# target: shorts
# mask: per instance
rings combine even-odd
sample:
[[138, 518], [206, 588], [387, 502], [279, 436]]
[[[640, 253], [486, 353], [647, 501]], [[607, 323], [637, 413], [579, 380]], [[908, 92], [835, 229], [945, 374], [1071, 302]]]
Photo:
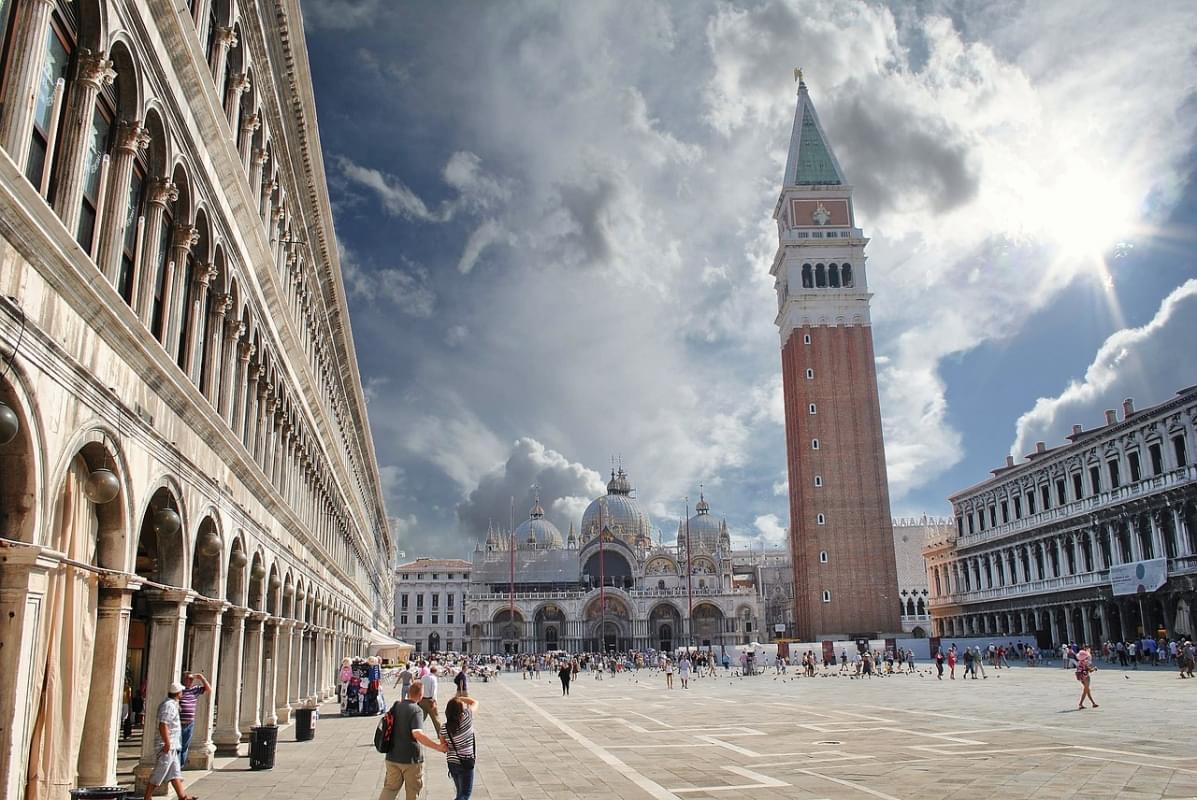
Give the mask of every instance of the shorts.
[[179, 750], [173, 750], [167, 753], [158, 752], [154, 768], [149, 778], [148, 782], [156, 786], [160, 786], [172, 780], [183, 778], [179, 760]]

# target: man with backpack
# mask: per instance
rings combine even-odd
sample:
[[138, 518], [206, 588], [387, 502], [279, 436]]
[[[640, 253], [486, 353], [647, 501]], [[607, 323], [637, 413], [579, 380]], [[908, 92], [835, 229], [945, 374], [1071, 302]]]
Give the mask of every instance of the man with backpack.
[[448, 751], [443, 739], [429, 738], [422, 729], [426, 713], [418, 706], [423, 694], [423, 686], [421, 681], [413, 681], [404, 700], [394, 704], [380, 722], [375, 737], [375, 747], [386, 755], [384, 784], [378, 800], [396, 800], [401, 789], [405, 789], [405, 800], [416, 800], [423, 787], [424, 771], [422, 745], [442, 753]]

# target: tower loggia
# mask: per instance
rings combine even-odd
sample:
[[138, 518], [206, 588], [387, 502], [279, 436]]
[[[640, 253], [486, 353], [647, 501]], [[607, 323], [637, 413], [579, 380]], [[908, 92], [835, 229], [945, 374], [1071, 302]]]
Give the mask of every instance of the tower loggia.
[[785, 411], [791, 523], [789, 537], [795, 581], [795, 636], [808, 640], [894, 633], [900, 630], [895, 559], [871, 327], [865, 249], [868, 241], [856, 223], [850, 187], [823, 131], [805, 83], [799, 78], [797, 103], [782, 188], [774, 213], [780, 242], [771, 268], [777, 294]]

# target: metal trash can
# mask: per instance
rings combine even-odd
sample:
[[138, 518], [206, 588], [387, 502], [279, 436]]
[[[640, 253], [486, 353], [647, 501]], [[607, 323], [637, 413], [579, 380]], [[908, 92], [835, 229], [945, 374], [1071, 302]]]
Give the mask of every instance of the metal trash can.
[[70, 790], [69, 794], [72, 800], [122, 800], [126, 797], [127, 788], [119, 786], [106, 786], [104, 787], [83, 787]]
[[277, 726], [256, 726], [251, 729], [250, 752], [250, 770], [256, 770], [272, 769], [274, 767], [278, 730]]
[[314, 739], [315, 735], [315, 727], [318, 717], [318, 713], [317, 709], [311, 708], [301, 708], [294, 711], [296, 728], [296, 741], [306, 741]]

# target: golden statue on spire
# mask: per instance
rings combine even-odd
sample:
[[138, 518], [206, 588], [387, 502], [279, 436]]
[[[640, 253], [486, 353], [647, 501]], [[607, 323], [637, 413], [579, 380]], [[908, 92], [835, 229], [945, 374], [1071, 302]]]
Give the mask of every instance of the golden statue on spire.
[[794, 67], [794, 80], [799, 83], [803, 83], [803, 70], [799, 67]]

